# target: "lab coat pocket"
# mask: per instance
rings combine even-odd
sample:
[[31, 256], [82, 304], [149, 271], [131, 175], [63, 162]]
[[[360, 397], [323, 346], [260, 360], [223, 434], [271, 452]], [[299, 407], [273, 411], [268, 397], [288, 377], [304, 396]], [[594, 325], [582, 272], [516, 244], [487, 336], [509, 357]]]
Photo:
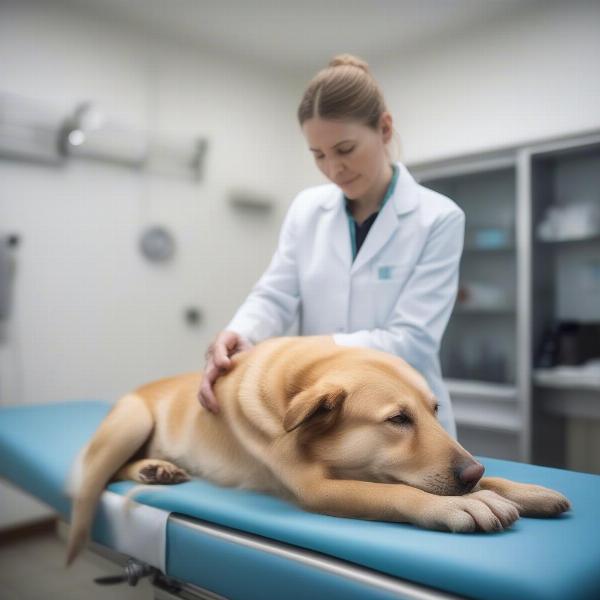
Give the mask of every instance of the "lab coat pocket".
[[[378, 267], [378, 276], [373, 285], [373, 303], [375, 310], [376, 327], [384, 327], [389, 320], [391, 314], [398, 300], [408, 278], [413, 268], [412, 264], [389, 267]], [[390, 269], [391, 277], [386, 277], [387, 269]]]

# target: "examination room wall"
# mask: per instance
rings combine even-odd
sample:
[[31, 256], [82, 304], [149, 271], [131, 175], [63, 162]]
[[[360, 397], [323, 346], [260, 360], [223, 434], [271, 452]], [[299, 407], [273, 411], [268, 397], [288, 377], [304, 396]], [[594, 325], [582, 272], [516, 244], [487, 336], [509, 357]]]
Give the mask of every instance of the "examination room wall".
[[396, 126], [402, 136], [405, 160], [410, 164], [482, 152], [594, 130], [600, 126], [600, 73], [597, 62], [600, 51], [600, 3], [596, 0], [544, 0], [523, 2], [521, 6], [502, 16], [466, 29], [434, 38], [410, 50], [387, 57], [377, 63], [377, 71], [388, 101], [396, 116]]
[[[1, 161], [2, 229], [23, 235], [18, 252], [14, 311], [8, 344], [16, 370], [3, 374], [1, 392], [17, 401], [29, 402], [98, 395], [113, 398], [138, 380], [201, 366], [206, 343], [227, 320], [272, 254], [282, 214], [301, 184], [292, 167], [302, 143], [294, 121], [295, 101], [280, 75], [238, 59], [220, 57], [107, 21], [53, 5], [32, 5], [26, 2], [2, 7], [6, 17], [0, 20], [2, 90], [46, 101], [69, 112], [77, 102], [90, 99], [126, 125], [185, 140], [194, 135], [206, 137], [209, 143], [203, 179], [163, 177], [108, 163], [72, 159], [60, 167]], [[176, 237], [176, 255], [171, 263], [159, 265], [144, 261], [137, 249], [139, 235], [144, 226], [164, 223]], [[231, 191], [243, 190], [273, 201], [273, 210], [258, 214], [237, 209], [228, 202]], [[196, 328], [186, 327], [182, 311], [191, 305], [202, 309], [206, 320]]]
[[[303, 180], [306, 152], [295, 119], [298, 92], [285, 75], [239, 57], [228, 57], [157, 34], [151, 34], [76, 7], [73, 3], [1, 2], [0, 7], [0, 91], [41, 101], [68, 115], [80, 101], [91, 100], [125, 126], [185, 141], [196, 135], [209, 139], [202, 181], [181, 177], [163, 177], [108, 163], [73, 159], [58, 167], [0, 159], [0, 230], [19, 234], [12, 313], [0, 344], [0, 397], [3, 404], [54, 401], [81, 398], [114, 399], [138, 384], [170, 374], [202, 369], [206, 345], [227, 322], [271, 257], [282, 217], [294, 194], [311, 181]], [[151, 224], [162, 224], [175, 235], [176, 254], [168, 264], [153, 264], [143, 259], [138, 249], [140, 231]], [[243, 210], [228, 202], [232, 193], [241, 191], [271, 203], [271, 210]], [[2, 522], [35, 510], [21, 499], [9, 501], [1, 489]], [[195, 327], [187, 325], [183, 312], [192, 306], [202, 311], [203, 321]]]

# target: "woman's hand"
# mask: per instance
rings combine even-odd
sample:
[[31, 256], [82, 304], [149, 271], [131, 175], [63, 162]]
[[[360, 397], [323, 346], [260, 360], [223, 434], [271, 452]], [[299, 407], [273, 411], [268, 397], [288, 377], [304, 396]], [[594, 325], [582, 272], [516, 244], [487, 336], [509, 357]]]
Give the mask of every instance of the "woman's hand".
[[231, 356], [239, 352], [250, 349], [252, 345], [247, 339], [235, 332], [226, 330], [219, 333], [213, 342], [206, 351], [206, 363], [203, 377], [200, 389], [198, 393], [198, 399], [204, 408], [216, 414], [219, 412], [219, 406], [213, 392], [213, 385], [218, 378], [230, 370], [232, 365]]

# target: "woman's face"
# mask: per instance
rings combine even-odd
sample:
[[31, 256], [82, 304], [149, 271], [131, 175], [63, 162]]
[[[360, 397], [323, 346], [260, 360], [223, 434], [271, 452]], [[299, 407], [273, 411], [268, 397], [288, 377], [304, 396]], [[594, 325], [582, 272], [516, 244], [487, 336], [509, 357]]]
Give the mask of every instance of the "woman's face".
[[357, 121], [341, 121], [327, 120], [317, 117], [310, 118], [304, 122], [302, 129], [318, 167], [328, 179], [339, 186], [347, 197], [352, 199], [365, 197], [369, 191], [377, 188], [386, 176], [389, 160], [386, 154], [385, 147], [392, 135], [392, 122], [391, 115], [386, 112], [382, 114], [377, 131]]

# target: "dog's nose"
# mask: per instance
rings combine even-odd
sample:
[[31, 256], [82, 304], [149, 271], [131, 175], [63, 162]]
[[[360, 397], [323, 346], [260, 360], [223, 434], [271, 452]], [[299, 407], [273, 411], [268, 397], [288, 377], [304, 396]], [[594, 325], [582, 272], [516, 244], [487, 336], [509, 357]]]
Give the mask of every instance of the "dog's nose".
[[483, 465], [475, 461], [469, 461], [458, 467], [458, 477], [461, 483], [466, 487], [470, 488], [474, 487], [481, 478], [485, 469]]

